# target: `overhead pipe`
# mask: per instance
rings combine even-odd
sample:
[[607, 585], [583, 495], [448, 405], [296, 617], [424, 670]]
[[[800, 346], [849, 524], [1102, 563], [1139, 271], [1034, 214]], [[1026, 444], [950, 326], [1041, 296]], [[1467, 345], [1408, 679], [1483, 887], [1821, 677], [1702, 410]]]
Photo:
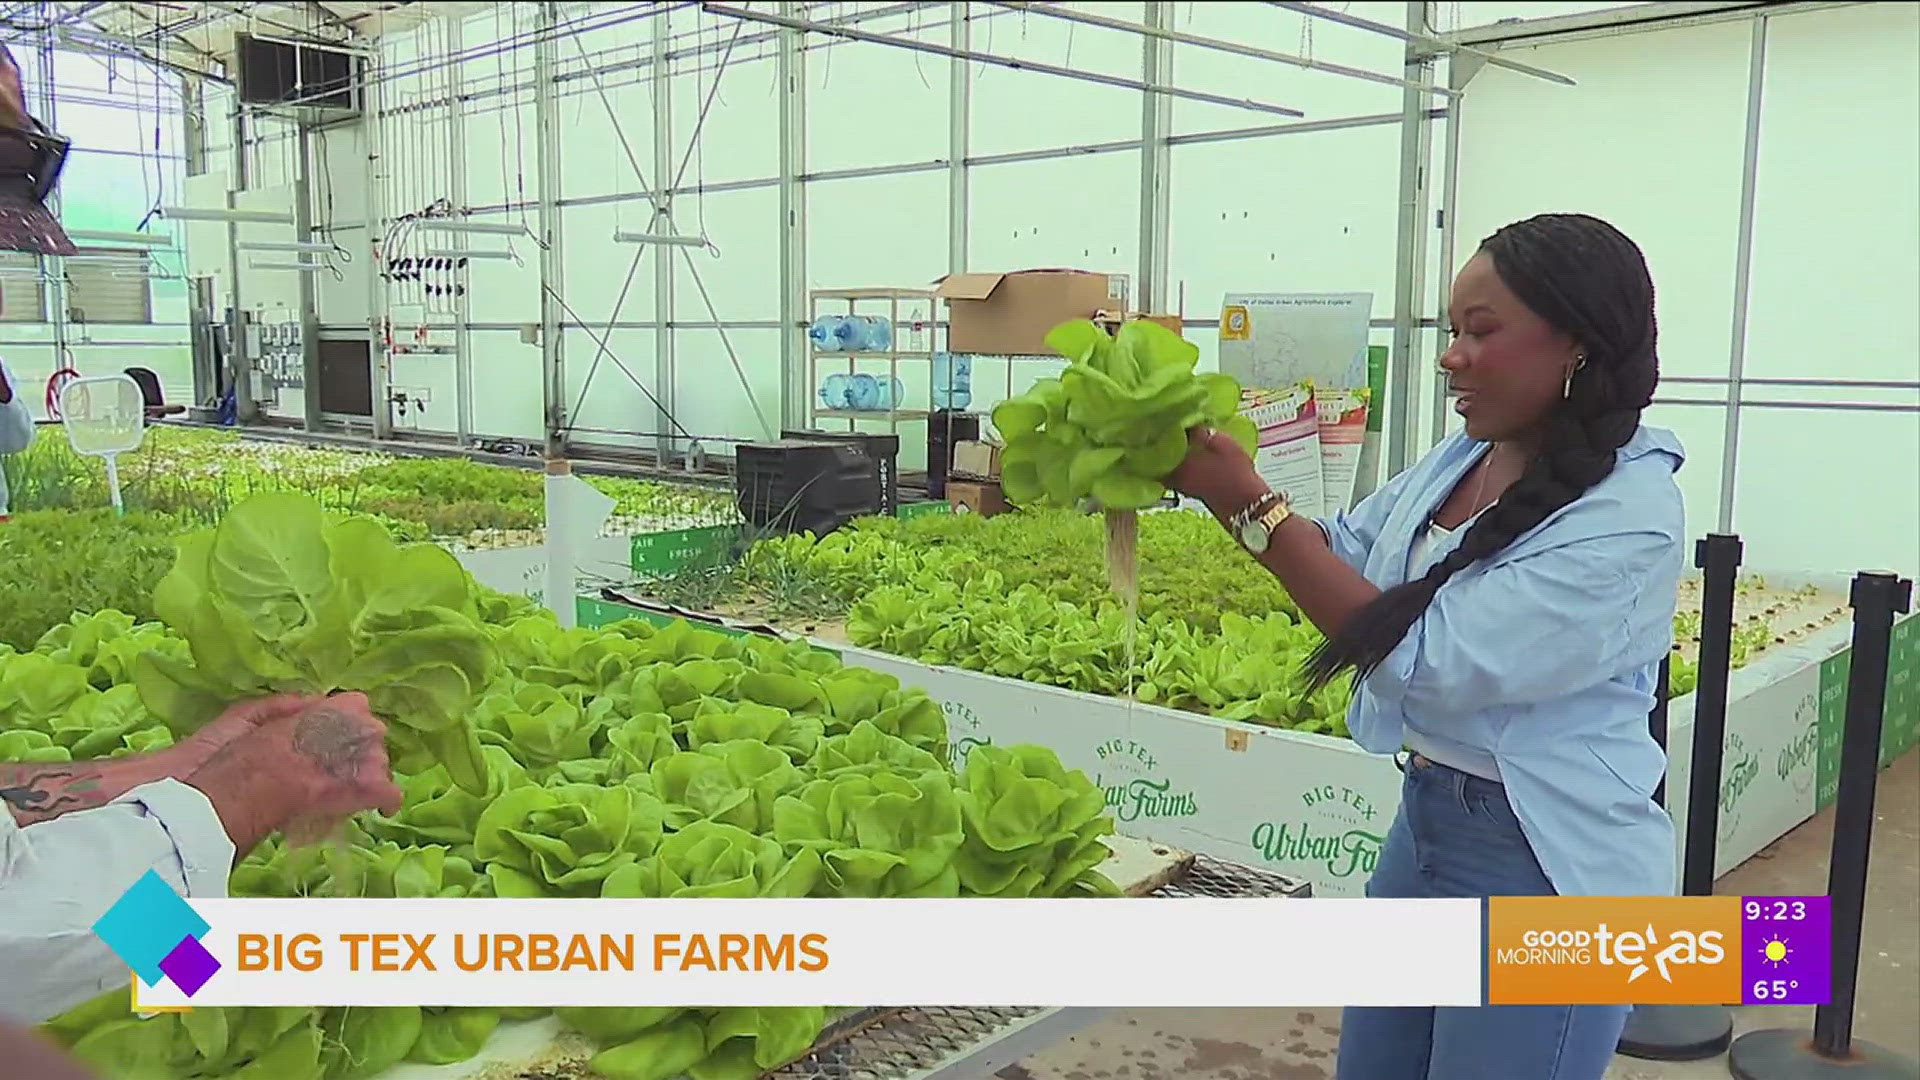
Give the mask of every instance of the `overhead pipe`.
[[701, 8], [709, 13], [798, 30], [885, 45], [956, 59], [1073, 79], [1140, 92], [1153, 93], [1210, 104], [1299, 118], [1306, 115], [1301, 111], [1274, 104], [1234, 98], [1171, 86], [1057, 66], [1040, 62], [856, 30], [811, 20], [770, 14], [703, 0]]
[[988, 0], [995, 6], [1024, 13], [1032, 13], [1062, 20], [1142, 35], [1179, 44], [1296, 66], [1451, 98], [1461, 96], [1456, 90], [1376, 72], [1252, 46], [1093, 14], [1052, 4], [1026, 2], [1022, 0]]
[[1391, 37], [1407, 43], [1425, 46], [1443, 54], [1460, 53], [1473, 56], [1490, 65], [1501, 67], [1537, 78], [1567, 86], [1578, 85], [1573, 79], [1563, 75], [1502, 57], [1493, 52], [1450, 42], [1428, 35], [1419, 34], [1393, 26], [1316, 5], [1285, 0], [1267, 0], [1272, 6]]

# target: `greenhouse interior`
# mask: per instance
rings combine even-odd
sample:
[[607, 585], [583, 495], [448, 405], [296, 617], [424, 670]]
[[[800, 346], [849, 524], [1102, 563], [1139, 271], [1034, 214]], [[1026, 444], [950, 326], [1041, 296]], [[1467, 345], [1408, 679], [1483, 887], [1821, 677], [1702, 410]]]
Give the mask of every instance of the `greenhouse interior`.
[[[1818, 897], [1832, 984], [1817, 998], [1763, 980], [1722, 1004], [1554, 1004], [1553, 1032], [1512, 1008], [1396, 1010], [1279, 995], [1266, 1007], [1207, 1007], [1208, 962], [1145, 1007], [1108, 1003], [139, 1008], [140, 982], [50, 975], [0, 999], [0, 1072], [26, 1080], [752, 1080], [1614, 1080], [1920, 1077], [1920, 617], [1920, 4], [1901, 2], [968, 2], [964, 0], [204, 3], [0, 3], [8, 195], [0, 219], [0, 970], [66, 971], [49, 940], [103, 920], [140, 821], [111, 833], [132, 784], [178, 782], [234, 858], [209, 876], [169, 843], [152, 865], [187, 898], [1331, 899], [1537, 896]], [[397, 794], [241, 833], [211, 785], [234, 711], [271, 694], [360, 700]], [[895, 942], [915, 967], [988, 941]], [[1373, 925], [1414, 966], [1426, 946], [1383, 916]], [[59, 865], [100, 876], [97, 895], [48, 876]], [[1184, 954], [1181, 941], [1134, 940], [1111, 948]]]

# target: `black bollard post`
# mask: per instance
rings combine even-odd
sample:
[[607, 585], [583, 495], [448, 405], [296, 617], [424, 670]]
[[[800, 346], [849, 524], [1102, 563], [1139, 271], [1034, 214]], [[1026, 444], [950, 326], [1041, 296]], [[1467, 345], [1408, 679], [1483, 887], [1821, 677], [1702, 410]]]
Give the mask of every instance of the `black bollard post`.
[[[1671, 693], [1671, 652], [1661, 660], [1657, 676], [1654, 704], [1649, 714], [1649, 732], [1664, 753], [1667, 747], [1669, 731], [1668, 726], [1668, 716]], [[1664, 771], [1653, 796], [1655, 801], [1664, 807], [1666, 802], [1665, 787], [1665, 776]]]
[[1730, 1073], [1738, 1080], [1905, 1080], [1920, 1076], [1920, 1066], [1886, 1049], [1851, 1038], [1861, 939], [1893, 617], [1911, 609], [1912, 582], [1887, 573], [1862, 572], [1854, 579], [1851, 595], [1854, 623], [1828, 890], [1831, 913], [1831, 1000], [1816, 1008], [1812, 1040], [1799, 1030], [1771, 1029], [1749, 1032], [1733, 1043], [1729, 1059]]
[[[1697, 686], [1694, 692], [1693, 731], [1681, 889], [1682, 896], [1713, 895], [1717, 823], [1733, 627], [1733, 603], [1743, 544], [1736, 535], [1710, 534], [1696, 544], [1696, 566], [1703, 571], [1702, 608]], [[1621, 1055], [1648, 1060], [1673, 1061], [1705, 1060], [1725, 1052], [1732, 1039], [1732, 1018], [1729, 1009], [1716, 1005], [1636, 1005], [1632, 1010], [1616, 1048]], [[1670, 662], [1663, 659], [1656, 702], [1648, 721], [1664, 748], [1667, 734], [1667, 680]], [[1655, 796], [1665, 804], [1664, 780]]]

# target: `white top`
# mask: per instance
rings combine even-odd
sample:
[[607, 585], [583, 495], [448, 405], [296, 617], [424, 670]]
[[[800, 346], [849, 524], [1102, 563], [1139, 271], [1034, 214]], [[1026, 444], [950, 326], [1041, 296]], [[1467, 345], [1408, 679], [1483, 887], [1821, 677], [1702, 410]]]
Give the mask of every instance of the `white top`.
[[[1402, 734], [1406, 748], [1429, 760], [1471, 775], [1498, 782], [1499, 774], [1497, 763], [1491, 754], [1469, 747], [1431, 737], [1408, 725]], [[1453, 536], [1454, 531], [1429, 520], [1426, 528], [1415, 533], [1408, 557], [1408, 579], [1412, 580], [1423, 574], [1436, 560], [1432, 557], [1435, 549]]]
[[[0, 374], [12, 392], [11, 401], [0, 405], [0, 455], [16, 453], [27, 448], [34, 438], [34, 418], [27, 404], [27, 393], [10, 368], [0, 359]], [[4, 472], [0, 472], [0, 516], [7, 514], [9, 509], [7, 485]]]
[[0, 803], [0, 970], [9, 974], [0, 983], [0, 1017], [30, 1024], [43, 1022], [112, 988], [128, 986], [130, 970], [93, 931], [93, 924], [150, 868], [187, 899], [224, 898], [235, 851], [207, 796], [174, 779], [139, 786], [100, 808], [75, 811], [23, 828], [4, 805]]

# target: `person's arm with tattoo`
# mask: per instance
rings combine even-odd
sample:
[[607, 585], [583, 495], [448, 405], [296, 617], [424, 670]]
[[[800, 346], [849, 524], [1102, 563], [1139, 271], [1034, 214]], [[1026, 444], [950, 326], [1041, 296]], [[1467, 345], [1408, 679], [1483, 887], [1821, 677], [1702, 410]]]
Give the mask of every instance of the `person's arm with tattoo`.
[[31, 1022], [43, 1021], [129, 978], [125, 967], [91, 931], [92, 923], [135, 881], [151, 869], [188, 898], [224, 896], [231, 867], [271, 833], [307, 826], [313, 831], [362, 809], [397, 810], [400, 800], [384, 750], [385, 727], [371, 715], [364, 695], [346, 694], [324, 699], [270, 701], [234, 711], [170, 750], [127, 761], [7, 767], [7, 813], [0, 814], [0, 970], [23, 974], [0, 982], [0, 1015]]

